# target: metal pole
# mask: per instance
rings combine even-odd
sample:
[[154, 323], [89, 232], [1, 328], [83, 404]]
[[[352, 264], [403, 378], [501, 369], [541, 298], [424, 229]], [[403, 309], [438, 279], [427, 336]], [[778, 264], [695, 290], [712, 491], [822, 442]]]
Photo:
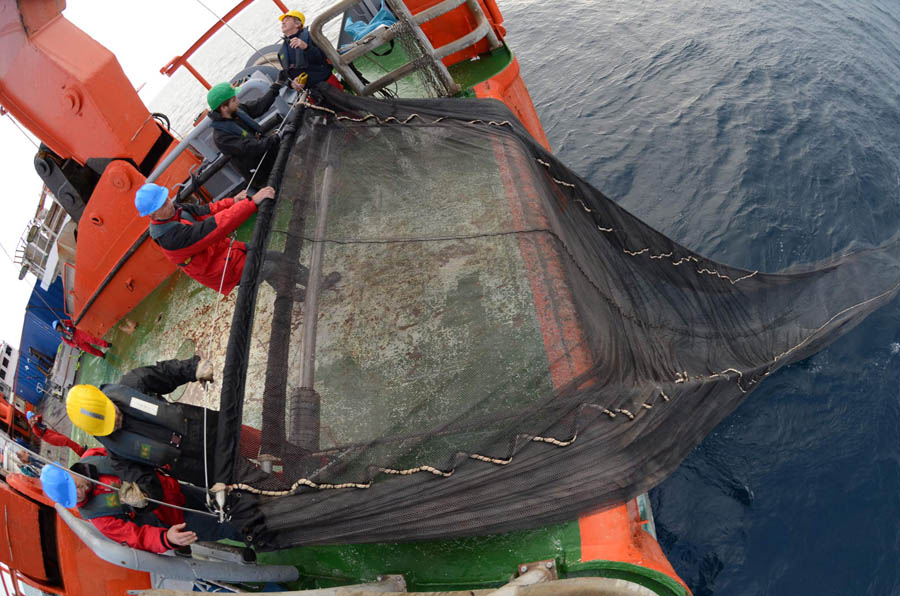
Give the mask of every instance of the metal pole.
[[329, 134], [324, 153], [327, 165], [324, 171], [321, 196], [318, 209], [314, 243], [312, 249], [304, 311], [303, 334], [301, 349], [301, 388], [312, 389], [314, 382], [314, 373], [319, 289], [321, 285], [321, 274], [324, 249], [324, 243], [330, 194], [334, 169], [329, 160], [329, 153], [331, 141], [331, 134]]
[[320, 397], [314, 389], [315, 375], [315, 356], [317, 335], [318, 301], [322, 280], [322, 272], [324, 256], [324, 242], [334, 168], [329, 160], [331, 139], [331, 133], [327, 131], [328, 136], [324, 150], [325, 167], [320, 198], [316, 215], [316, 224], [310, 261], [303, 313], [303, 333], [300, 349], [300, 387], [290, 394], [290, 443], [311, 451], [318, 450], [320, 442], [320, 418], [321, 414]]
[[338, 69], [343, 78], [345, 83], [349, 85], [354, 92], [361, 93], [364, 87], [362, 82], [343, 60], [341, 55], [333, 46], [323, 32], [324, 25], [336, 17], [343, 14], [346, 9], [356, 4], [359, 0], [342, 0], [318, 15], [309, 26], [310, 35], [315, 43], [326, 55], [334, 67]]

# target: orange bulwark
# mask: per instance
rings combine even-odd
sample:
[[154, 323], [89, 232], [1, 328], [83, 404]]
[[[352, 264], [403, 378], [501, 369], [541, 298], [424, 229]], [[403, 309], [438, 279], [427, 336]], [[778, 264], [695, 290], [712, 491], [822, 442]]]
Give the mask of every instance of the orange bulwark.
[[[536, 241], [523, 237], [520, 248], [526, 264], [553, 378], [557, 387], [561, 387], [588, 369], [591, 359], [577, 323], [577, 312], [563, 280], [561, 262], [551, 245], [532, 246]], [[627, 562], [661, 572], [688, 588], [674, 570], [657, 542], [645, 528], [650, 521], [641, 519], [639, 501], [635, 499], [619, 506], [579, 517], [582, 562], [602, 560]], [[505, 70], [474, 88], [478, 96], [501, 100], [516, 114], [535, 139], [549, 151], [549, 144], [520, 73], [518, 61], [514, 59]], [[543, 215], [539, 204], [529, 202], [529, 197], [537, 196], [535, 190], [520, 185], [529, 177], [516, 174], [528, 167], [524, 163], [516, 163], [518, 153], [497, 147], [495, 153], [517, 229], [541, 227]]]
[[0, 534], [0, 568], [15, 582], [28, 585], [48, 593], [64, 596], [77, 596], [91, 594], [124, 595], [130, 590], [151, 588], [150, 575], [110, 564], [93, 554], [57, 515], [52, 503], [42, 492], [39, 480], [16, 474], [9, 474], [6, 483], [0, 482], [0, 505], [4, 516], [3, 525], [8, 528], [14, 526], [17, 530]]
[[[54, 0], [32, 0], [20, 3], [4, 0], [0, 20], [0, 104], [33, 133], [61, 160], [71, 160], [86, 172], [101, 169], [99, 180], [89, 197], [79, 227], [74, 286], [70, 291], [74, 301], [73, 321], [80, 327], [100, 337], [175, 270], [142, 236], [148, 226], [133, 209], [133, 195], [163, 156], [174, 148], [172, 135], [158, 124], [137, 95], [113, 54], [60, 15], [65, 3]], [[182, 181], [200, 161], [188, 152], [182, 154], [157, 182], [169, 186]], [[34, 73], [40, 73], [41, 85], [34, 85]]]

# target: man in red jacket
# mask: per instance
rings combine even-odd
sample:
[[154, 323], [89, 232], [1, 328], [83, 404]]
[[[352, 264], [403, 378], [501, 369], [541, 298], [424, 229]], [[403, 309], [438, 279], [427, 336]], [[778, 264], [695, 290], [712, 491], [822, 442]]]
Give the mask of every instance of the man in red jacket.
[[26, 416], [33, 433], [44, 441], [52, 445], [62, 447], [67, 447], [81, 457], [85, 451], [85, 447], [77, 443], [67, 436], [60, 433], [50, 428], [43, 422], [42, 415], [39, 414], [35, 415], [33, 411], [28, 411]]
[[[50, 498], [66, 507], [77, 506], [83, 519], [87, 519], [108, 538], [133, 548], [159, 553], [189, 545], [197, 541], [215, 541], [225, 538], [242, 541], [239, 531], [230, 524], [219, 524], [214, 516], [205, 515], [203, 491], [186, 485], [183, 489], [177, 480], [157, 470], [145, 474], [135, 482], [123, 482], [113, 471], [106, 451], [102, 448], [87, 449], [81, 460], [72, 466], [72, 471], [102, 483], [98, 484], [51, 465], [45, 466], [41, 473], [42, 488]], [[146, 497], [197, 511], [186, 511], [149, 502]]]
[[111, 347], [110, 343], [104, 340], [75, 327], [71, 320], [66, 319], [62, 320], [55, 320], [51, 323], [51, 327], [59, 333], [63, 342], [77, 349], [100, 358], [104, 358], [106, 353], [101, 350]]
[[246, 191], [242, 191], [233, 198], [227, 198], [205, 205], [183, 205], [176, 207], [166, 188], [148, 182], [136, 193], [135, 204], [141, 216], [151, 216], [150, 234], [170, 261], [179, 266], [186, 274], [202, 284], [227, 296], [240, 281], [246, 258], [247, 247], [244, 242], [230, 240], [228, 236], [257, 211], [257, 207], [265, 200], [274, 198], [275, 190], [271, 187], [265, 187], [256, 192], [252, 199], [248, 199]]

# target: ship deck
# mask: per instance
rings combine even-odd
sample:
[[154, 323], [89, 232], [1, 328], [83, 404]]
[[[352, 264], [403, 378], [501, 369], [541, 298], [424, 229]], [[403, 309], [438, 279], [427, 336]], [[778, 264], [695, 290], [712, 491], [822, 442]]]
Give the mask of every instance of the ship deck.
[[[314, 385], [321, 397], [321, 448], [420, 431], [443, 419], [486, 415], [523, 406], [574, 375], [583, 358], [574, 309], [560, 273], [560, 257], [544, 235], [521, 232], [550, 226], [539, 199], [539, 174], [515, 142], [466, 143], [440, 127], [424, 127], [409, 135], [401, 128], [360, 128], [352, 132], [338, 131], [336, 140], [359, 136], [334, 153], [331, 192], [323, 192], [322, 170], [313, 186], [312, 211], [320, 214], [325, 197], [328, 205], [321, 273], [340, 272], [340, 282], [319, 295]], [[262, 554], [261, 561], [300, 565], [308, 577], [297, 588], [346, 583], [391, 569], [401, 569], [412, 586], [424, 589], [499, 585], [505, 572], [525, 560], [552, 558], [578, 569], [581, 553], [578, 521], [496, 536], [420, 543], [304, 547]], [[177, 271], [105, 336], [114, 345], [105, 359], [83, 356], [78, 382], [97, 384], [112, 382], [132, 368], [168, 358], [186, 358], [198, 351], [213, 359], [215, 371], [222, 371], [237, 291], [223, 298]], [[264, 282], [258, 295], [244, 405], [244, 424], [262, 430], [263, 399], [274, 291]], [[286, 223], [302, 191], [305, 167], [294, 154], [284, 179], [268, 250], [281, 249], [287, 237]], [[218, 380], [205, 390], [193, 382], [168, 398], [218, 409]], [[304, 302], [293, 303], [291, 345], [301, 345]], [[298, 386], [300, 349], [290, 348], [289, 385]], [[389, 156], [394, 170], [367, 166], [373, 155]], [[315, 238], [317, 218], [308, 216], [302, 236]], [[238, 230], [238, 239], [250, 240], [253, 218]], [[313, 243], [306, 241], [300, 261], [309, 266]], [[76, 428], [72, 435], [84, 443], [95, 443]], [[453, 561], [466, 561], [464, 573]]]

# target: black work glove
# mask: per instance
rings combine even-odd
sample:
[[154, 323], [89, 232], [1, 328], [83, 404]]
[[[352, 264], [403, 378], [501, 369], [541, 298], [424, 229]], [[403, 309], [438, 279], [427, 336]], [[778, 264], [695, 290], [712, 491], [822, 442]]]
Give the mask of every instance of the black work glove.
[[268, 150], [277, 149], [281, 140], [281, 138], [277, 133], [267, 137], [266, 144], [266, 149]]
[[288, 80], [288, 76], [285, 70], [279, 70], [278, 73], [276, 82], [280, 85], [284, 85]]

